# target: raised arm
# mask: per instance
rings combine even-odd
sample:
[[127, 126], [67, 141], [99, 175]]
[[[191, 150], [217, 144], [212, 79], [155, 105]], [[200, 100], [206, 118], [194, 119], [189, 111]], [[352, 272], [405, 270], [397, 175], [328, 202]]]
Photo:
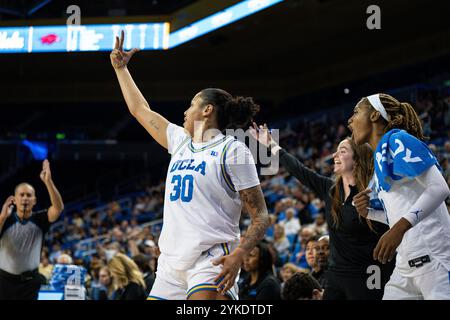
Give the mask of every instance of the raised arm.
[[116, 37], [115, 47], [110, 56], [112, 65], [114, 68], [126, 103], [130, 112], [157, 142], [166, 149], [168, 148], [166, 132], [169, 122], [159, 114], [151, 110], [149, 105], [144, 97], [136, 85], [130, 73], [127, 68], [127, 65], [130, 59], [139, 49], [135, 48], [127, 52], [123, 51], [124, 33], [122, 30], [120, 39]]
[[308, 168], [300, 161], [295, 157], [280, 147], [277, 142], [273, 140], [269, 132], [266, 124], [258, 127], [255, 122], [249, 130], [253, 137], [263, 145], [270, 149], [273, 156], [279, 154], [280, 159], [280, 163], [288, 172], [299, 180], [303, 184], [313, 191], [322, 199], [328, 196], [329, 190], [333, 183], [331, 179], [321, 175]]
[[48, 191], [51, 202], [51, 205], [47, 213], [49, 222], [52, 223], [56, 221], [60, 216], [64, 208], [63, 200], [59, 192], [53, 182], [51, 175], [50, 165], [48, 160], [43, 161], [43, 168], [40, 174], [40, 178], [44, 183]]

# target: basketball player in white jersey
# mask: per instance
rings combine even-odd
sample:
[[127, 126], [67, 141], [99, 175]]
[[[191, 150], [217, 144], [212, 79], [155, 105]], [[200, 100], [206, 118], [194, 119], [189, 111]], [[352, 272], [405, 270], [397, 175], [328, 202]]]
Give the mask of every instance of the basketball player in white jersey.
[[[426, 144], [422, 142], [424, 138], [420, 119], [411, 105], [407, 103], [401, 103], [390, 95], [384, 94], [377, 94], [362, 99], [355, 108], [353, 116], [349, 120], [349, 127], [357, 144], [369, 143], [374, 152], [374, 171], [372, 190], [368, 189], [355, 196], [354, 204], [360, 214], [374, 220], [383, 221], [390, 225], [390, 230], [383, 235], [374, 251], [374, 257], [383, 263], [392, 259], [397, 248], [396, 268], [385, 288], [383, 299], [450, 299], [450, 217], [444, 201], [450, 194], [449, 188], [439, 170], [438, 161]], [[369, 195], [372, 191], [378, 196], [384, 210], [369, 210]]]
[[[127, 68], [127, 64], [137, 48], [127, 52], [123, 51], [124, 35], [122, 31], [111, 54], [111, 61], [119, 81], [120, 86], [130, 112], [160, 145], [167, 149], [171, 156], [166, 182], [163, 226], [159, 242], [161, 254], [158, 260], [158, 271], [149, 299], [238, 299], [237, 280], [243, 259], [264, 236], [268, 223], [268, 216], [266, 206], [251, 153], [245, 145], [233, 137], [221, 134], [225, 129], [247, 128], [259, 108], [251, 98], [233, 97], [222, 89], [204, 89], [193, 98], [190, 106], [185, 112], [185, 121], [182, 127], [172, 124], [159, 114], [151, 110], [147, 102], [135, 84]], [[240, 243], [239, 221], [242, 206], [249, 213], [252, 222]]]

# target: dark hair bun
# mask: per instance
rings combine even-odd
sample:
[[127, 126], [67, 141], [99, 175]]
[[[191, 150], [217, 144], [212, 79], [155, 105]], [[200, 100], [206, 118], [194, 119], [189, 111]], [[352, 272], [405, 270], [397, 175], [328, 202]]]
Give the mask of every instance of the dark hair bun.
[[260, 106], [254, 102], [253, 97], [247, 97], [237, 96], [228, 101], [225, 106], [225, 112], [228, 116], [228, 124], [227, 128], [238, 129], [247, 129], [251, 124], [255, 115], [260, 111]]

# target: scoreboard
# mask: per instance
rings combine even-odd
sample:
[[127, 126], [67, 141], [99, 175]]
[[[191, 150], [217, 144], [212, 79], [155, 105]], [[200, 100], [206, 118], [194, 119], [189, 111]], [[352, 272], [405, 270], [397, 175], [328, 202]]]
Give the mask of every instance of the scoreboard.
[[0, 54], [7, 53], [59, 52], [111, 51], [114, 46], [116, 36], [124, 29], [125, 35], [124, 49], [138, 48], [142, 50], [166, 50], [180, 45], [208, 33], [281, 2], [285, 0], [245, 0], [195, 22], [171, 33], [170, 32], [170, 22], [150, 23], [113, 24], [71, 25], [12, 27], [0, 27]]
[[69, 52], [92, 51], [110, 51], [114, 48], [115, 36], [120, 35], [120, 30], [124, 30], [125, 34], [125, 39], [124, 48], [128, 50], [135, 47], [144, 50], [157, 50], [168, 49], [169, 39], [169, 23], [155, 23], [141, 24], [107, 24], [85, 25], [38, 26], [20, 27], [14, 27], [0, 28], [0, 53], [20, 53], [43, 52]]

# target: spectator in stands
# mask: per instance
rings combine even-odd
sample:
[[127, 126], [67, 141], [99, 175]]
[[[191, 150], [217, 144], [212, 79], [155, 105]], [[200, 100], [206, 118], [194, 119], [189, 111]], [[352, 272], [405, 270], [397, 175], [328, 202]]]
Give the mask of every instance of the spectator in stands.
[[119, 228], [125, 236], [127, 236], [131, 233], [132, 229], [130, 226], [128, 221], [126, 220], [122, 220], [120, 224], [120, 228]]
[[145, 285], [143, 275], [134, 261], [127, 256], [121, 253], [117, 253], [108, 263], [108, 267], [111, 273], [112, 278], [115, 291], [114, 296], [116, 300], [146, 300]]
[[[302, 199], [302, 201], [297, 201], [296, 205], [295, 206], [297, 210], [298, 213], [298, 217], [300, 221], [300, 225], [307, 225], [313, 223], [314, 221], [310, 212], [305, 204]], [[307, 196], [305, 194], [304, 196], [307, 200]]]
[[274, 263], [272, 255], [266, 244], [260, 241], [244, 260], [243, 269], [247, 272], [246, 276], [241, 279], [239, 287], [239, 295], [241, 300], [278, 300], [281, 298], [280, 293], [281, 288], [278, 280], [274, 275], [273, 269], [274, 267]]
[[280, 277], [282, 281], [282, 283], [284, 283], [292, 277], [295, 273], [300, 272], [300, 269], [295, 265], [291, 263], [287, 263], [281, 268], [280, 273]]
[[138, 216], [140, 214], [145, 212], [146, 203], [144, 198], [142, 197], [137, 197], [137, 199], [134, 205], [133, 210], [132, 212], [134, 216]]
[[289, 254], [289, 250], [291, 246], [291, 244], [287, 238], [284, 231], [284, 227], [280, 224], [276, 224], [275, 226], [274, 237], [274, 247], [280, 256], [285, 256], [286, 260], [287, 259]]
[[153, 196], [147, 196], [145, 199], [145, 203], [144, 212], [146, 212], [146, 213], [155, 211], [158, 207], [160, 203], [160, 199], [161, 194], [157, 192], [153, 192]]
[[281, 287], [281, 292], [283, 292], [283, 288], [286, 282], [287, 281], [295, 274], [302, 271], [302, 270], [295, 265], [291, 263], [287, 263], [285, 264], [284, 264], [280, 271]]
[[307, 241], [306, 246], [306, 251], [305, 253], [306, 257], [306, 261], [310, 269], [310, 270], [314, 270], [316, 267], [315, 248], [317, 244], [318, 237], [314, 236]]
[[309, 267], [306, 260], [306, 245], [315, 235], [314, 230], [308, 227], [304, 227], [300, 229], [299, 233], [299, 237], [297, 238], [297, 242], [293, 253], [291, 256], [290, 261], [301, 268], [306, 269]]
[[313, 224], [309, 225], [315, 232], [318, 236], [326, 235], [328, 232], [328, 227], [326, 222], [324, 213], [320, 212], [316, 215], [316, 216], [315, 220]]
[[130, 230], [129, 235], [132, 236], [136, 236], [142, 232], [142, 228], [139, 225], [137, 219], [133, 218], [130, 221]]
[[52, 273], [53, 268], [53, 264], [51, 264], [48, 256], [47, 253], [43, 252], [41, 254], [41, 261], [39, 265], [39, 273], [43, 276], [45, 277], [46, 283], [50, 280]]
[[282, 294], [284, 300], [322, 300], [323, 294], [323, 289], [315, 278], [310, 275], [306, 273], [296, 273], [285, 283]]
[[450, 141], [446, 141], [444, 144], [444, 150], [442, 154], [442, 158], [447, 159], [449, 162], [450, 160]]
[[[324, 210], [330, 234], [330, 258], [324, 299], [379, 299], [383, 297], [384, 285], [393, 271], [394, 263], [382, 264], [373, 260], [372, 254], [380, 238], [388, 229], [386, 225], [360, 217], [352, 203], [353, 197], [366, 188], [373, 173], [373, 153], [369, 146], [365, 145], [357, 146], [351, 138], [346, 138], [339, 143], [337, 151], [333, 155], [335, 180], [324, 176], [308, 168], [301, 162], [278, 145], [272, 138], [266, 125], [257, 127], [254, 123], [251, 133], [259, 142], [268, 147], [272, 155], [278, 155], [280, 164], [284, 167], [302, 183], [310, 189], [326, 203]], [[368, 267], [375, 264], [379, 265], [382, 272], [383, 283], [380, 289], [369, 290], [366, 284]], [[319, 209], [317, 201], [313, 208]], [[298, 261], [299, 253], [293, 255]]]
[[447, 182], [447, 184], [450, 178], [450, 170], [449, 159], [444, 158], [440, 163], [442, 170], [444, 178]]
[[77, 227], [82, 228], [84, 227], [84, 223], [83, 218], [79, 215], [81, 214], [75, 213], [72, 220], [72, 223], [77, 226]]
[[55, 242], [52, 247], [50, 255], [49, 254], [50, 263], [54, 264], [55, 262], [56, 264], [57, 258], [64, 252], [62, 252], [60, 243], [56, 242]]
[[312, 276], [318, 281], [322, 288], [326, 288], [327, 280], [326, 274], [328, 266], [329, 250], [329, 236], [322, 236], [316, 243], [313, 250], [314, 258], [314, 267], [311, 273]]
[[284, 227], [284, 231], [286, 235], [287, 236], [296, 235], [300, 229], [301, 228], [300, 223], [298, 218], [294, 217], [295, 211], [293, 208], [288, 208], [286, 211], [286, 218], [284, 221], [280, 222], [280, 225]]
[[148, 296], [153, 286], [155, 279], [155, 273], [152, 268], [151, 265], [151, 257], [148, 256], [143, 254], [140, 254], [133, 256], [133, 261], [136, 263], [143, 275], [146, 286], [145, 293], [146, 291], [146, 296]]
[[91, 293], [92, 291], [91, 296], [93, 300], [114, 300], [114, 288], [112, 279], [111, 274], [108, 267], [104, 266], [100, 269], [99, 274], [99, 283], [97, 286], [93, 287]]
[[275, 226], [277, 222], [277, 218], [276, 215], [272, 214], [270, 214], [269, 217], [270, 224], [266, 231], [265, 238], [268, 241], [272, 241], [274, 240], [274, 236]]

